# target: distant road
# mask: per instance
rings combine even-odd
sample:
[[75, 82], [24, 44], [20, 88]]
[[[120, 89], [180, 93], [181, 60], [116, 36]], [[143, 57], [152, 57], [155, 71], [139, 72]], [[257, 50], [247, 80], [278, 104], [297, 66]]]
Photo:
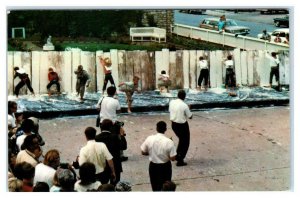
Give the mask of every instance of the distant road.
[[205, 18], [215, 17], [218, 18], [222, 15], [225, 14], [225, 16], [229, 19], [234, 19], [237, 23], [238, 25], [242, 26], [246, 26], [250, 28], [250, 32], [249, 36], [257, 38], [257, 34], [262, 33], [262, 29], [267, 29], [268, 33], [274, 31], [272, 30], [279, 29], [273, 25], [273, 18], [279, 17], [283, 17], [284, 15], [283, 14], [279, 15], [262, 15], [258, 12], [235, 13], [232, 13], [234, 12], [208, 10], [202, 15], [197, 15], [191, 14], [181, 13], [177, 10], [175, 10], [174, 15], [174, 22], [177, 23], [182, 24], [199, 27], [199, 23]]

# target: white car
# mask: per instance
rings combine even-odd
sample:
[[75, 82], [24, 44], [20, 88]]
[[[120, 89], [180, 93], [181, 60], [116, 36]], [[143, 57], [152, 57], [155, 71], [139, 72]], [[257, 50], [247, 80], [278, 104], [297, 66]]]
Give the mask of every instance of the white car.
[[[269, 35], [270, 33], [271, 39], [270, 37], [270, 42], [276, 42], [276, 37], [278, 37], [281, 39], [278, 39], [277, 43], [285, 43], [287, 42], [287, 38], [289, 38], [289, 28], [283, 28], [279, 29], [276, 29], [272, 32], [268, 32]], [[257, 35], [258, 38], [262, 38], [263, 33], [262, 35], [262, 33]]]

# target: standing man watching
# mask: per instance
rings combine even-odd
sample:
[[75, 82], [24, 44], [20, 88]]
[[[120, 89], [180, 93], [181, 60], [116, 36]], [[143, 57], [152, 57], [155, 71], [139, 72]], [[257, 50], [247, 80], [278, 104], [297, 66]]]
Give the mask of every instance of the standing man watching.
[[176, 157], [176, 151], [175, 146], [173, 141], [164, 135], [164, 134], [167, 129], [167, 124], [163, 121], [159, 121], [156, 126], [157, 134], [149, 136], [144, 142], [141, 146], [141, 150], [143, 155], [149, 155], [150, 164], [149, 165], [149, 173], [151, 185], [153, 191], [161, 191], [163, 186], [163, 182], [171, 180], [172, 176], [172, 166], [171, 161], [174, 161]]
[[172, 128], [174, 132], [179, 139], [178, 145], [177, 148], [177, 154], [176, 158], [177, 162], [176, 166], [186, 166], [187, 164], [184, 160], [188, 150], [190, 141], [190, 133], [189, 126], [187, 120], [187, 118], [192, 119], [192, 114], [189, 108], [189, 107], [184, 101], [186, 94], [184, 90], [180, 90], [179, 92], [178, 90], [178, 99], [172, 100], [169, 105], [170, 119], [172, 122]]
[[103, 184], [108, 183], [110, 176], [104, 170], [106, 166], [106, 161], [109, 166], [111, 170], [111, 177], [112, 181], [114, 181], [116, 177], [114, 167], [113, 158], [109, 151], [108, 150], [105, 144], [101, 142], [95, 142], [96, 131], [97, 130], [92, 127], [87, 127], [85, 131], [85, 135], [87, 142], [86, 146], [82, 147], [80, 151], [79, 158], [79, 165], [81, 166], [84, 162], [89, 162], [94, 164], [96, 169], [96, 176], [97, 180], [101, 182]]
[[[108, 119], [112, 121], [113, 123], [113, 127], [111, 132], [116, 134], [119, 136], [125, 136], [125, 132], [123, 127], [121, 126], [120, 122], [117, 121], [117, 113], [120, 113], [121, 109], [120, 102], [116, 99], [114, 97], [116, 93], [116, 87], [112, 86], [111, 86], [107, 88], [107, 91], [108, 97], [104, 97], [100, 98], [96, 106], [97, 110], [99, 111], [100, 121], [100, 127], [102, 131], [102, 124], [103, 120]], [[124, 154], [123, 150], [120, 150], [120, 152], [121, 160], [124, 161], [128, 160], [128, 156], [124, 156]]]

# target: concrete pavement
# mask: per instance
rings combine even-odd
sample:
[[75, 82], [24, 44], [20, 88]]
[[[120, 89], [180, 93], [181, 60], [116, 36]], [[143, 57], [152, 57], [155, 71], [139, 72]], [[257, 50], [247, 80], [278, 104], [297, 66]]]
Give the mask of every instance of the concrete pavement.
[[[189, 121], [191, 133], [191, 141], [186, 160], [188, 165], [184, 167], [177, 167], [173, 162], [173, 179], [177, 185], [177, 191], [288, 191], [291, 185], [290, 126], [290, 107], [269, 107], [267, 108], [249, 108], [225, 110], [195, 111], [193, 119]], [[178, 140], [171, 128], [168, 113], [159, 114], [155, 113], [122, 115], [119, 120], [124, 121], [127, 134], [128, 150], [124, 152], [130, 159], [123, 164], [122, 180], [131, 182], [133, 191], [151, 191], [148, 173], [148, 157], [140, 155], [140, 146], [148, 135], [155, 133], [155, 126], [158, 121], [163, 120], [167, 122], [168, 126], [167, 136], [172, 138], [177, 146]], [[76, 157], [81, 147], [85, 144], [84, 129], [89, 126], [95, 126], [96, 116], [85, 116], [83, 117], [75, 117], [40, 120], [40, 133], [44, 137], [46, 144], [43, 149], [45, 154], [48, 149], [57, 148], [61, 153], [61, 162], [72, 162]]]

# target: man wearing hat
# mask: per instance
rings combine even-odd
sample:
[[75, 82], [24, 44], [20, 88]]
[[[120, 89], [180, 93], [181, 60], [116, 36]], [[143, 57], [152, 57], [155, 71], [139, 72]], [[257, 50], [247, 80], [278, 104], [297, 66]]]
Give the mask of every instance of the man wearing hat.
[[111, 59], [107, 57], [103, 59], [103, 57], [99, 56], [98, 55], [100, 62], [100, 63], [103, 67], [104, 72], [105, 76], [102, 92], [103, 95], [104, 93], [105, 92], [108, 81], [110, 81], [111, 85], [115, 87], [115, 84], [112, 76], [112, 72]]

